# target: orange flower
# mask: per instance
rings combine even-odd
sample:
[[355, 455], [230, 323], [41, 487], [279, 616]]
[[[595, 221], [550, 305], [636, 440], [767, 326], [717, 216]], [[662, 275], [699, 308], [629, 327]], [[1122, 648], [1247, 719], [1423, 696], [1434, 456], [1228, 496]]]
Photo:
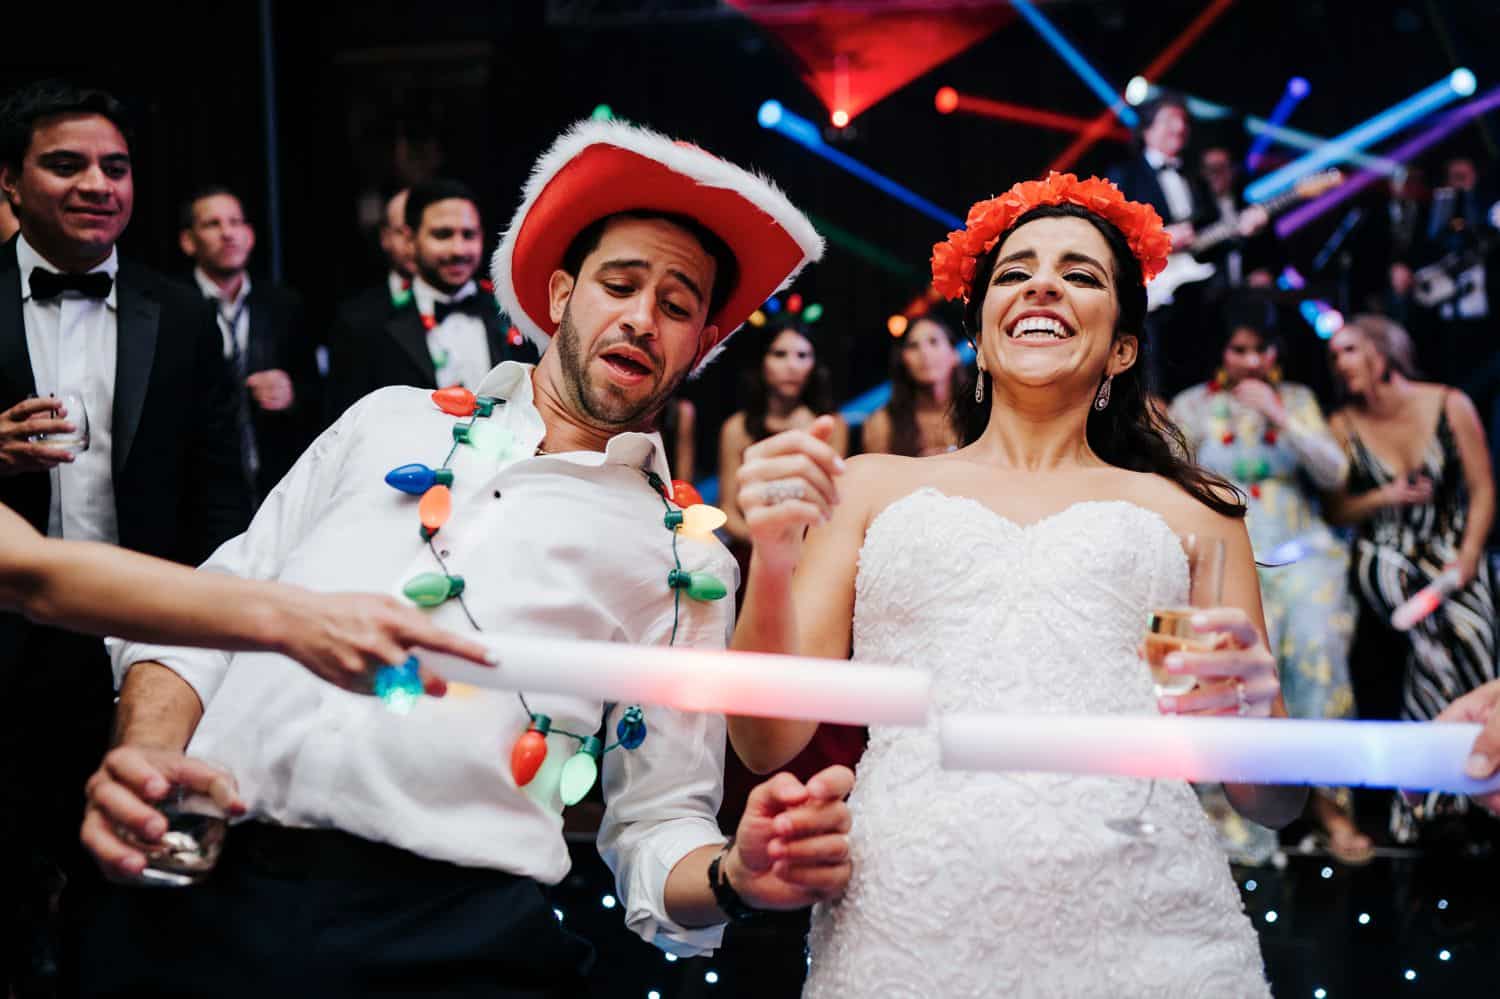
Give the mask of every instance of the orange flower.
[[1040, 205], [1073, 203], [1109, 221], [1122, 232], [1142, 267], [1144, 281], [1149, 282], [1164, 268], [1172, 247], [1157, 211], [1149, 205], [1128, 201], [1113, 183], [1093, 176], [1080, 181], [1075, 175], [1053, 172], [1043, 181], [1020, 181], [1002, 195], [973, 204], [967, 215], [965, 229], [952, 231], [944, 242], [935, 245], [931, 260], [934, 290], [949, 300], [967, 296], [977, 265], [977, 258], [988, 252], [1021, 215]]

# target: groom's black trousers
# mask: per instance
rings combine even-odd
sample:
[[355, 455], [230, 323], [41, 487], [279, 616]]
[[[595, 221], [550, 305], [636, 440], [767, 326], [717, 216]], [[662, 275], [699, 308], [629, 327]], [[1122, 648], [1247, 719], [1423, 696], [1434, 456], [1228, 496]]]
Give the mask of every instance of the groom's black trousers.
[[216, 996], [291, 999], [302, 996], [462, 996], [533, 999], [583, 995], [583, 979], [594, 957], [589, 943], [563, 929], [537, 882], [501, 872], [439, 862], [333, 830], [297, 830], [247, 822], [231, 828], [217, 868], [203, 884], [188, 888], [150, 888], [101, 885], [76, 915], [77, 991], [84, 996]]

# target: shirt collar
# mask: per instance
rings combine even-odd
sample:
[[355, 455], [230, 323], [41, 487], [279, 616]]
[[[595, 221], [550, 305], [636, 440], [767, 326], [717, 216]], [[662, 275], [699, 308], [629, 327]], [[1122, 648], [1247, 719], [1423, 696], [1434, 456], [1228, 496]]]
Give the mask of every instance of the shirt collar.
[[[29, 244], [24, 235], [19, 234], [16, 241], [17, 260], [21, 282], [22, 302], [28, 301], [31, 296], [29, 279], [32, 270], [39, 267], [50, 272], [57, 272], [57, 269]], [[109, 256], [102, 262], [87, 273], [108, 273], [112, 279], [117, 279], [119, 263], [117, 248], [112, 247]], [[115, 280], [105, 301], [106, 306], [113, 310], [117, 307], [117, 280]]]
[[451, 295], [443, 293], [434, 288], [419, 276], [413, 278], [412, 290], [420, 314], [432, 315], [434, 303], [449, 303], [464, 300], [477, 292], [477, 285], [472, 279]]
[[1180, 170], [1182, 161], [1178, 158], [1169, 158], [1154, 148], [1144, 146], [1144, 155], [1149, 165], [1155, 170], [1160, 170], [1170, 162], [1174, 169]]
[[[595, 452], [566, 452], [552, 456], [578, 465], [622, 464], [652, 472], [670, 489], [671, 474], [660, 433], [623, 432], [610, 438], [603, 453]], [[540, 428], [541, 418], [535, 406], [532, 378], [535, 366], [515, 361], [505, 361], [492, 369], [480, 383], [475, 394], [505, 399], [508, 407], [523, 407]]]
[[214, 282], [200, 267], [195, 267], [193, 273], [194, 278], [199, 288], [206, 297], [214, 299], [222, 307], [226, 307], [231, 313], [238, 308], [247, 298], [251, 288], [251, 279], [248, 272], [244, 273], [238, 292], [232, 300], [224, 301], [222, 288]]

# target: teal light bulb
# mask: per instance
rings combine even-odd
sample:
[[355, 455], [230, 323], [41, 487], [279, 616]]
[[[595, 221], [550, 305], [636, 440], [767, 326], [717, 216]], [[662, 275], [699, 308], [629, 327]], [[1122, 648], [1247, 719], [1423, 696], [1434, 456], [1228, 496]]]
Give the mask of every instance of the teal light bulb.
[[584, 740], [578, 751], [565, 764], [560, 777], [559, 792], [565, 806], [572, 806], [582, 800], [593, 786], [598, 777], [598, 756], [602, 754], [602, 746], [597, 737], [590, 736]]

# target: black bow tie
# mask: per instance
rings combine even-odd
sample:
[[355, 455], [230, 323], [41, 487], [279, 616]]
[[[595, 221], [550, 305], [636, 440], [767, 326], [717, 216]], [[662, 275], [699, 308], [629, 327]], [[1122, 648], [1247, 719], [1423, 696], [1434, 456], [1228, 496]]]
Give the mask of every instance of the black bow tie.
[[1159, 173], [1170, 170], [1175, 172], [1180, 171], [1182, 164], [1181, 160], [1177, 159], [1166, 159], [1160, 166], [1156, 168], [1156, 172]]
[[451, 314], [466, 314], [483, 319], [483, 303], [480, 295], [474, 294], [457, 301], [449, 302], [434, 302], [434, 318], [436, 323], [440, 324]]
[[47, 300], [55, 298], [67, 291], [74, 291], [87, 298], [102, 300], [108, 297], [113, 285], [113, 277], [107, 273], [99, 272], [83, 274], [60, 274], [37, 267], [30, 274], [29, 284], [32, 297], [37, 300]]

